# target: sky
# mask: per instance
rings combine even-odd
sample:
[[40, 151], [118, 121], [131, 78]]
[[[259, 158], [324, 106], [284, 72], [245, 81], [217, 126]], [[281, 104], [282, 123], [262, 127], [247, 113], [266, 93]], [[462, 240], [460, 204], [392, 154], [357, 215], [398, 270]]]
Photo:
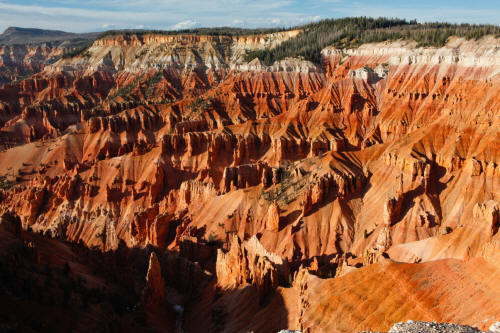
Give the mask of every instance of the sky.
[[416, 19], [421, 22], [436, 21], [444, 21], [456, 23], [484, 23], [500, 25], [500, 0], [418, 0], [414, 1], [404, 0], [360, 0], [356, 1], [340, 0], [179, 0], [35, 0], [0, 0], [0, 32], [11, 26], [62, 30], [73, 32], [86, 32], [116, 29], [160, 29], [165, 30], [204, 27], [227, 26], [252, 28], [257, 27], [289, 27], [328, 18], [335, 18], [352, 16], [389, 17]]

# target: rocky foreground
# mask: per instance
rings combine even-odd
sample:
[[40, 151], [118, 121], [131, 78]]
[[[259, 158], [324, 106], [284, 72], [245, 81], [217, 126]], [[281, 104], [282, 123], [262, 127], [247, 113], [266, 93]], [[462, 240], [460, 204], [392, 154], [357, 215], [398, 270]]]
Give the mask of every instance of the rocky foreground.
[[[463, 325], [459, 325], [446, 323], [426, 322], [415, 322], [410, 320], [403, 323], [398, 323], [393, 326], [389, 331], [389, 333], [474, 333], [485, 332], [478, 329], [474, 327]], [[498, 322], [491, 326], [488, 332], [495, 333], [500, 332], [500, 323]], [[365, 333], [377, 333], [371, 331]]]
[[[296, 36], [300, 30], [247, 36], [157, 35], [111, 35], [97, 40], [83, 53], [43, 65], [42, 71], [18, 83], [6, 84], [0, 91], [0, 215], [18, 221], [25, 238], [49, 249], [54, 246], [79, 268], [77, 277], [85, 278], [115, 301], [117, 292], [127, 290], [128, 304], [141, 304], [141, 327], [175, 327], [177, 320], [172, 307], [183, 308], [182, 329], [191, 332], [274, 332], [287, 328], [310, 332], [388, 331], [397, 321], [414, 320], [463, 323], [485, 330], [500, 318], [500, 93], [500, 41], [491, 35], [475, 41], [452, 37], [443, 48], [423, 48], [408, 40], [364, 45], [354, 49], [323, 48], [321, 64], [290, 58], [268, 66], [257, 60], [244, 62], [246, 51], [273, 47]], [[137, 312], [119, 307], [105, 312], [120, 328], [125, 326]], [[125, 286], [111, 269], [126, 265], [133, 257], [132, 269], [123, 271]], [[30, 304], [32, 311], [42, 311], [48, 296], [42, 293], [40, 303]], [[86, 304], [79, 293], [69, 304], [78, 308]], [[101, 253], [111, 264], [96, 262], [93, 253]], [[53, 51], [27, 50], [42, 58]], [[61, 286], [73, 283], [67, 276], [60, 276]], [[82, 247], [92, 252], [78, 259]], [[58, 295], [65, 298], [63, 288], [56, 287]], [[94, 307], [107, 307], [100, 298]], [[26, 266], [38, 261], [30, 256]], [[5, 46], [3, 53], [16, 56]]]
[[[474, 327], [464, 325], [460, 325], [447, 323], [424, 322], [408, 320], [407, 322], [403, 322], [394, 324], [388, 333], [478, 333], [483, 332], [496, 333], [500, 332], [500, 322], [493, 324], [488, 331], [482, 331]], [[301, 333], [301, 331], [295, 330], [282, 330], [278, 333]], [[383, 333], [381, 332], [369, 331], [359, 332], [360, 333]]]

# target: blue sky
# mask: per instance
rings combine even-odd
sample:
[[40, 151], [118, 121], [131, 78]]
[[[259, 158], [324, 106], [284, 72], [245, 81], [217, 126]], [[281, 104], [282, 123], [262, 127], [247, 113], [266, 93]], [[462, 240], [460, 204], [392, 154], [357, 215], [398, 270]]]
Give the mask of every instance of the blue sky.
[[500, 0], [419, 0], [413, 1], [403, 0], [360, 0], [356, 1], [340, 0], [214, 0], [184, 0], [178, 1], [166, 0], [0, 0], [0, 31], [10, 26], [33, 27], [79, 32], [129, 28], [160, 29], [175, 29], [212, 26], [265, 27], [295, 25], [322, 19], [350, 16], [396, 17], [426, 21], [439, 21], [500, 24]]

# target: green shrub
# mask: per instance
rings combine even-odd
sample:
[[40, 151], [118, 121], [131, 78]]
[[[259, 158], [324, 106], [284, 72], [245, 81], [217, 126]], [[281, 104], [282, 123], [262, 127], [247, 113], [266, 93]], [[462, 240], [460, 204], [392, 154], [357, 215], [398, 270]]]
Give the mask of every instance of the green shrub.
[[7, 190], [10, 189], [14, 184], [15, 183], [9, 180], [8, 180], [7, 176], [0, 176], [0, 189], [5, 190]]
[[146, 92], [146, 97], [151, 97], [149, 96], [153, 95], [155, 86], [160, 82], [163, 77], [163, 72], [161, 71], [157, 71], [147, 82], [148, 88]]
[[72, 48], [66, 51], [65, 52], [62, 56], [63, 59], [67, 59], [79, 56], [88, 57], [90, 57], [90, 52], [87, 50], [89, 49], [91, 45], [91, 40], [83, 45], [75, 47]]

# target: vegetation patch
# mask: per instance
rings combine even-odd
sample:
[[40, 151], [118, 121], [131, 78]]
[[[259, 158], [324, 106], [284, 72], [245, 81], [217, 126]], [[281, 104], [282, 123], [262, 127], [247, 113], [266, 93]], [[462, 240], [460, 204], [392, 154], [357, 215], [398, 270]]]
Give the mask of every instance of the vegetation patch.
[[0, 189], [4, 190], [8, 190], [9, 189], [13, 186], [15, 185], [15, 183], [7, 178], [7, 176], [0, 176]]
[[72, 48], [66, 51], [62, 56], [63, 59], [67, 59], [79, 56], [86, 57], [90, 57], [90, 54], [89, 49], [91, 45], [92, 44], [88, 44], [81, 46]]
[[275, 202], [288, 205], [295, 200], [303, 190], [309, 182], [309, 178], [307, 176], [303, 177], [293, 177], [292, 172], [293, 165], [287, 165], [280, 168], [278, 172], [279, 176], [279, 186], [273, 186], [268, 189], [263, 189], [260, 195], [263, 199], [269, 202]]
[[201, 114], [207, 110], [208, 108], [212, 103], [212, 99], [208, 98], [206, 99], [198, 95], [188, 107], [189, 111], [189, 112], [186, 117], [187, 120], [197, 120], [201, 118]]
[[147, 86], [148, 86], [146, 93], [146, 97], [148, 98], [153, 95], [155, 86], [160, 82], [163, 77], [163, 75], [162, 71], [158, 71], [152, 76], [151, 76], [147, 82]]
[[130, 94], [139, 83], [142, 78], [145, 75], [143, 74], [138, 77], [132, 82], [118, 89], [116, 93], [108, 97], [109, 101], [119, 96], [122, 97], [126, 97], [130, 95]]

